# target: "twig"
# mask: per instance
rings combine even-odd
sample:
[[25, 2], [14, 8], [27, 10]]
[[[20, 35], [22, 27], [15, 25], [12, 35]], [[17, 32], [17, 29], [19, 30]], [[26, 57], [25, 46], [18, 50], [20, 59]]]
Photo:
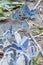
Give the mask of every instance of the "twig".
[[[43, 35], [43, 32], [38, 35], [32, 36], [35, 38], [39, 37], [39, 36]], [[29, 38], [30, 40], [32, 39], [30, 38]]]
[[35, 22], [30, 21], [31, 24], [41, 29], [43, 29], [43, 27], [38, 25], [38, 24], [33, 23]]
[[[32, 37], [36, 38], [42, 35], [43, 35], [43, 32], [39, 34]], [[26, 31], [25, 30], [21, 30], [20, 28], [19, 32], [23, 32], [26, 33]], [[27, 30], [27, 35], [29, 33]], [[28, 39], [31, 40], [31, 38]]]
[[41, 14], [39, 12], [39, 16], [42, 21], [43, 19], [41, 18], [43, 18]]
[[31, 32], [29, 32], [29, 34], [31, 37], [31, 38], [35, 43], [38, 47], [42, 53], [43, 55], [42, 49], [35, 39], [34, 38]]
[[36, 9], [42, 0], [39, 0], [33, 9], [34, 11]]

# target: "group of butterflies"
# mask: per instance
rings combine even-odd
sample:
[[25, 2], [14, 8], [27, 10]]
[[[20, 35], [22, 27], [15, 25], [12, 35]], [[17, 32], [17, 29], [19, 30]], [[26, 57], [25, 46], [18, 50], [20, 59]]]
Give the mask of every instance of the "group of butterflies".
[[19, 9], [18, 8], [12, 16], [13, 19], [16, 20], [20, 20], [21, 18], [28, 19], [26, 18], [30, 19], [28, 18], [33, 19], [34, 19], [36, 14], [38, 14], [40, 10], [40, 8], [38, 8], [34, 10], [30, 10], [29, 6], [27, 5], [29, 4], [26, 4], [22, 5]]
[[[14, 20], [18, 20], [22, 18], [30, 18], [31, 19], [35, 18], [35, 15], [38, 14], [40, 10], [39, 8], [36, 9], [31, 11], [28, 5], [28, 4], [25, 4], [25, 3], [19, 3], [19, 2], [4, 2], [4, 1], [0, 1], [0, 20], [8, 19], [6, 17], [9, 17], [10, 15], [12, 15], [12, 17]], [[11, 14], [11, 12], [13, 12], [13, 10], [15, 11], [15, 14]], [[15, 9], [17, 9], [15, 10]], [[16, 10], [18, 10], [16, 11]]]
[[[0, 65], [31, 65], [32, 61], [31, 63], [33, 57], [36, 57], [40, 51], [38, 47], [34, 42], [30, 41], [28, 37], [24, 35], [23, 37], [19, 32], [19, 30], [13, 31], [13, 28], [15, 28], [11, 25], [8, 30], [5, 30], [5, 26], [4, 28], [3, 26], [4, 29], [2, 29], [3, 31], [3, 36], [1, 40], [3, 41], [1, 43], [0, 41], [1, 44], [0, 45], [2, 45], [3, 55], [5, 56], [3, 56], [1, 60], [0, 58]], [[13, 19], [18, 21], [19, 20], [21, 19], [19, 18], [28, 18], [33, 19], [34, 18], [37, 13], [38, 15], [39, 9], [37, 9], [33, 11], [30, 10], [27, 4], [24, 4], [24, 5], [17, 9], [13, 15], [12, 17]], [[22, 27], [21, 25], [22, 29], [28, 30], [27, 29], [29, 28], [29, 24], [28, 26], [27, 22], [23, 22]], [[11, 4], [10, 3], [10, 5], [11, 5]], [[0, 6], [0, 8], [1, 8], [1, 7]], [[0, 9], [0, 11], [1, 11], [1, 10]]]
[[2, 46], [2, 47], [4, 55], [0, 61], [0, 65], [6, 65], [4, 64], [9, 65], [31, 65], [32, 61], [31, 63], [32, 58], [37, 56], [40, 51], [38, 47], [34, 42], [30, 41], [28, 37], [24, 35], [25, 36], [20, 35], [19, 30], [14, 32], [13, 30], [13, 26], [10, 26], [8, 30], [5, 30], [4, 28], [3, 32], [2, 43], [1, 42]]

